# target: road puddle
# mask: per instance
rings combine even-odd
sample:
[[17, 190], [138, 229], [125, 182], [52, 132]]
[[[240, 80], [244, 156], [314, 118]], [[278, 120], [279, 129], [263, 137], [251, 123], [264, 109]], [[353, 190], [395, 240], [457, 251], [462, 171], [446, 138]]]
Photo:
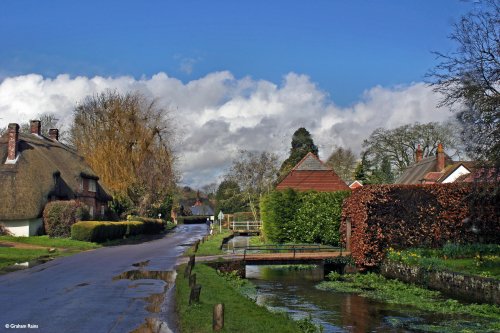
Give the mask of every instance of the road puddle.
[[[149, 260], [133, 264], [134, 267], [140, 268], [124, 272], [119, 275], [114, 277], [112, 281], [123, 280], [137, 281], [137, 283], [130, 284], [128, 287], [129, 290], [134, 290], [130, 298], [145, 300], [146, 304], [145, 309], [152, 315], [147, 317], [142, 325], [130, 332], [133, 333], [161, 333], [172, 332], [166, 323], [160, 319], [168, 290], [174, 285], [176, 276], [176, 271], [151, 271], [143, 269], [149, 264]], [[146, 280], [155, 280], [153, 281], [144, 281]]]
[[45, 256], [43, 257], [39, 257], [38, 259], [25, 262], [17, 263], [14, 264], [9, 266], [3, 267], [0, 271], [0, 275], [20, 270], [22, 270], [40, 265], [45, 263], [54, 259], [53, 257], [49, 256]]

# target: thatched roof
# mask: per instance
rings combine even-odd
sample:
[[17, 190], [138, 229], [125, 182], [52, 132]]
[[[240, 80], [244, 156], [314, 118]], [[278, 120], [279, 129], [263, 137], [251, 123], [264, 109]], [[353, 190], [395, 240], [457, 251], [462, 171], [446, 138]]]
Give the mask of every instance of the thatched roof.
[[[28, 219], [40, 217], [44, 207], [51, 197], [55, 197], [59, 199], [72, 199], [77, 198], [80, 192], [81, 177], [98, 179], [98, 177], [79, 155], [74, 150], [59, 142], [42, 136], [20, 133], [18, 146], [19, 156], [16, 164], [6, 164], [8, 144], [8, 134], [6, 133], [0, 139], [0, 220], [7, 220]], [[107, 202], [110, 198], [105, 189], [98, 183], [96, 196], [98, 200]]]

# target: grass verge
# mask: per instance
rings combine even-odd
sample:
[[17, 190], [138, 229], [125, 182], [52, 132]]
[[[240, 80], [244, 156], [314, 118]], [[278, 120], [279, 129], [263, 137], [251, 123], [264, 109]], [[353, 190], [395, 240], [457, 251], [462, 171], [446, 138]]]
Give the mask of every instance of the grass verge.
[[198, 256], [206, 256], [224, 254], [223, 250], [220, 249], [223, 239], [231, 235], [231, 231], [223, 230], [222, 233], [217, 232], [213, 235], [209, 236], [208, 240], [204, 242], [199, 244], [198, 251], [194, 254], [193, 248], [189, 248], [184, 255], [190, 255], [195, 254]]
[[[179, 267], [176, 283], [176, 305], [179, 316], [179, 323], [181, 332], [197, 333], [206, 332], [212, 332], [212, 316], [213, 306], [218, 303], [225, 303], [225, 325], [222, 332], [245, 332], [249, 333], [274, 332], [300, 332], [297, 323], [282, 314], [272, 313], [241, 294], [238, 288], [246, 288], [242, 285], [227, 282], [227, 277], [219, 275], [213, 268], [202, 264], [196, 264], [193, 271], [197, 276], [197, 284], [202, 285], [199, 304], [188, 305], [190, 291], [187, 279], [183, 277], [184, 265]], [[249, 282], [242, 280], [244, 284]]]
[[[78, 241], [67, 238], [50, 238], [46, 236], [18, 237], [12, 236], [0, 236], [0, 245], [3, 241], [6, 246], [0, 246], [0, 268], [23, 262], [32, 261], [43, 258], [52, 258], [70, 255], [75, 253], [100, 247], [100, 245], [94, 243]], [[25, 245], [34, 246], [33, 248], [16, 247], [9, 243], [27, 244]], [[49, 249], [56, 249], [50, 252]]]
[[442, 296], [440, 292], [428, 290], [411, 284], [407, 284], [400, 281], [387, 279], [376, 273], [339, 275], [336, 273], [332, 273], [328, 276], [334, 281], [321, 282], [317, 287], [320, 290], [355, 293], [367, 297], [388, 303], [414, 306], [417, 309], [430, 312], [437, 314], [456, 315], [458, 314], [478, 318], [476, 324], [481, 326], [469, 332], [496, 332], [500, 331], [500, 307], [495, 305], [483, 304], [464, 304], [452, 299], [447, 299]]

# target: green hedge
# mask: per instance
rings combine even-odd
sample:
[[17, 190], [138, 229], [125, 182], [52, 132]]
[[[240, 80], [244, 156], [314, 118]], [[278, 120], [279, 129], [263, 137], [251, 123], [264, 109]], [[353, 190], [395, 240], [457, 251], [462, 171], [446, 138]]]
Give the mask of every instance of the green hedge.
[[260, 203], [261, 207], [261, 216], [263, 223], [263, 233], [265, 238], [269, 241], [279, 243], [293, 242], [308, 243], [317, 243], [333, 245], [339, 245], [339, 232], [343, 200], [350, 195], [350, 191], [324, 192], [317, 192], [313, 191], [303, 192], [299, 192], [292, 189], [287, 189], [283, 191], [274, 191], [263, 197]]
[[[237, 212], [233, 214], [233, 221], [237, 222], [244, 221], [252, 221], [255, 219], [253, 213], [251, 212]], [[259, 221], [260, 217], [258, 211], [257, 214], [257, 218]]]
[[71, 230], [71, 238], [76, 240], [92, 242], [103, 242], [109, 240], [130, 236], [137, 235], [144, 233], [145, 227], [145, 223], [138, 221], [110, 222], [86, 221], [78, 222], [72, 225]]
[[177, 222], [180, 224], [197, 224], [206, 223], [207, 218], [211, 217], [207, 215], [201, 215], [199, 216], [178, 216], [177, 218]]
[[143, 233], [148, 234], [156, 234], [161, 232], [165, 230], [166, 221], [160, 219], [144, 217], [128, 215], [127, 218], [128, 221], [136, 221], [141, 222], [144, 224], [144, 228]]

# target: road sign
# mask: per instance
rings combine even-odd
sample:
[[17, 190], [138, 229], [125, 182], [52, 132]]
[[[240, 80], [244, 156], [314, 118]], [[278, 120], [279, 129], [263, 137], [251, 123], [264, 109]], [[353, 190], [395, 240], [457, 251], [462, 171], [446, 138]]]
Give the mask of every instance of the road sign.
[[218, 218], [221, 222], [223, 220], [224, 216], [223, 212], [221, 210], [218, 215]]

